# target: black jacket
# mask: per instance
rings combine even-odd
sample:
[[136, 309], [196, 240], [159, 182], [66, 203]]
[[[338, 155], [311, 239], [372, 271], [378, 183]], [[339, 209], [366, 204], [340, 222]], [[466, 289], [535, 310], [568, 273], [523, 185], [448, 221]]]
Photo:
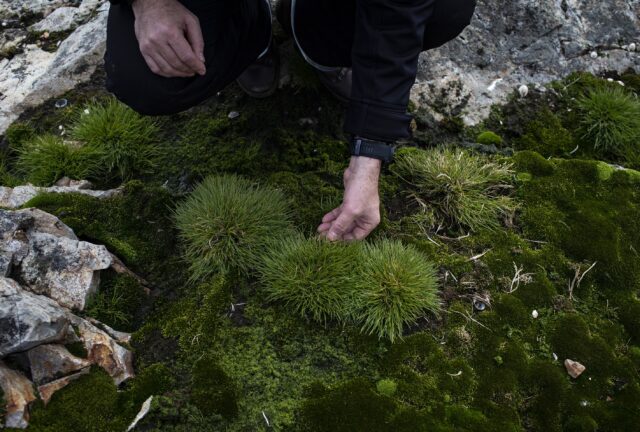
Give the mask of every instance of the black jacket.
[[[344, 128], [347, 133], [366, 138], [392, 142], [409, 136], [411, 116], [406, 112], [410, 90], [416, 78], [418, 56], [423, 48], [423, 41], [426, 23], [432, 14], [434, 0], [356, 0], [356, 18], [354, 43], [352, 49], [353, 85], [351, 101], [347, 111]], [[109, 0], [113, 3], [130, 2], [132, 0]]]

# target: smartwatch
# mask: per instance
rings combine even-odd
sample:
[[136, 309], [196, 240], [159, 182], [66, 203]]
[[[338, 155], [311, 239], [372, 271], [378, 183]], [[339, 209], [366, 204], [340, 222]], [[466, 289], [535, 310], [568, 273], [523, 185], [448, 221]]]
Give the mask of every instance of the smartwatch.
[[386, 163], [389, 163], [393, 161], [394, 150], [395, 150], [393, 146], [386, 142], [367, 139], [355, 136], [351, 139], [350, 146], [350, 151], [352, 156], [363, 156], [378, 159]]

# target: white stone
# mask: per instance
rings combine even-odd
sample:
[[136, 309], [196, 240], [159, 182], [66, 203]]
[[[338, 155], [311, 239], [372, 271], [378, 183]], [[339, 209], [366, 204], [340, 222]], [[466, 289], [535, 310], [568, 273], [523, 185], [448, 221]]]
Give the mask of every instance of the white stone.
[[42, 20], [31, 26], [29, 29], [34, 32], [41, 32], [45, 31], [58, 32], [71, 30], [77, 26], [80, 19], [77, 7], [59, 7]]
[[132, 431], [137, 425], [139, 422], [141, 420], [147, 415], [150, 409], [152, 400], [153, 400], [153, 396], [149, 396], [144, 402], [139, 412], [134, 419], [130, 425], [128, 426], [127, 431], [128, 432]]
[[89, 367], [91, 364], [88, 360], [77, 357], [70, 353], [63, 345], [51, 344], [42, 344], [28, 351], [27, 356], [29, 362], [32, 379], [36, 385], [42, 385], [82, 369]]
[[518, 91], [521, 97], [523, 98], [527, 96], [529, 92], [529, 89], [527, 85], [521, 85], [518, 89]]
[[531, 315], [532, 315], [533, 318], [536, 319], [539, 317], [539, 314], [537, 310], [533, 310]]
[[636, 43], [630, 43], [628, 46], [628, 50], [632, 52], [636, 51]]
[[594, 59], [598, 58], [598, 53], [596, 51], [592, 51], [590, 54], [590, 56], [593, 60]]

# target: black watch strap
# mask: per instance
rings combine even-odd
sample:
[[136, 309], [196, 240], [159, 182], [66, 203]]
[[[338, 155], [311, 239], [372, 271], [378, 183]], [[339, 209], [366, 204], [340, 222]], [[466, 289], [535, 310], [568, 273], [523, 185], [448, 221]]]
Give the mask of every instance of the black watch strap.
[[365, 139], [360, 137], [353, 137], [350, 144], [350, 151], [352, 156], [363, 156], [378, 159], [386, 163], [389, 163], [393, 161], [394, 147], [385, 142]]

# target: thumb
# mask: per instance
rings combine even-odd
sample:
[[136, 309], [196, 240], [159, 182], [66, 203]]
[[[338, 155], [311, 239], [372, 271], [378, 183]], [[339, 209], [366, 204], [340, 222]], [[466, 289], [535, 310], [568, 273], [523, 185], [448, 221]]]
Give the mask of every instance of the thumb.
[[202, 33], [201, 28], [199, 22], [196, 18], [191, 19], [186, 19], [186, 36], [190, 44], [193, 51], [203, 63], [205, 62], [204, 51], [204, 42]]
[[348, 233], [352, 227], [354, 223], [354, 219], [353, 215], [343, 212], [340, 215], [332, 224], [328, 234], [327, 235], [327, 239], [331, 241], [339, 240], [343, 238], [344, 234]]

